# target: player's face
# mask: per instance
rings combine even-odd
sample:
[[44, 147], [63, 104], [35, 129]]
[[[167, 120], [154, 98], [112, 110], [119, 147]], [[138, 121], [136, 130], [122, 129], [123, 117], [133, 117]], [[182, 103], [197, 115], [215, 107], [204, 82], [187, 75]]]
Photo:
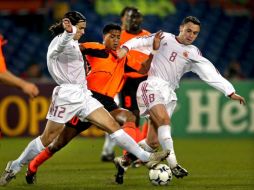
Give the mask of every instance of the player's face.
[[143, 20], [142, 16], [139, 12], [131, 10], [129, 11], [128, 12], [126, 16], [126, 30], [131, 33], [139, 32], [141, 29], [141, 25]]
[[200, 26], [195, 24], [191, 22], [189, 22], [185, 24], [180, 26], [180, 32], [178, 38], [182, 44], [189, 45], [193, 43], [197, 37], [200, 31]]
[[75, 34], [73, 39], [75, 40], [79, 40], [85, 33], [86, 26], [86, 22], [80, 22], [75, 26], [77, 27], [77, 31], [76, 34]]
[[109, 49], [116, 50], [119, 46], [119, 44], [121, 32], [120, 30], [110, 30], [110, 32], [105, 35], [104, 36], [104, 44], [108, 50]]

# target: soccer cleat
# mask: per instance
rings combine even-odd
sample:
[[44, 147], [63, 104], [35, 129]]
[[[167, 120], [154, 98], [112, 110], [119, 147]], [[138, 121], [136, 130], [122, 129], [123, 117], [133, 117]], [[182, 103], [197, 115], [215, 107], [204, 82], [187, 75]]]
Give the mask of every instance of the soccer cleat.
[[118, 184], [123, 184], [123, 180], [124, 174], [128, 168], [128, 167], [130, 164], [131, 163], [127, 163], [129, 162], [125, 160], [123, 156], [121, 157], [117, 157], [114, 159], [114, 163], [116, 167], [117, 171], [116, 175], [115, 176], [115, 182]]
[[35, 184], [36, 182], [36, 172], [32, 172], [29, 167], [29, 165], [28, 165], [25, 178], [26, 178], [27, 185], [28, 184]]
[[115, 155], [114, 153], [106, 155], [101, 155], [101, 161], [104, 162], [110, 162], [114, 161]]
[[15, 174], [13, 170], [11, 169], [12, 161], [9, 161], [7, 164], [6, 168], [2, 175], [1, 174], [0, 182], [0, 186], [6, 186], [11, 180], [15, 178]]
[[183, 177], [188, 175], [188, 171], [184, 168], [181, 166], [177, 164], [177, 166], [171, 169], [173, 175], [177, 178], [183, 178]]
[[149, 161], [145, 164], [148, 169], [152, 169], [153, 168], [166, 158], [170, 153], [170, 151], [168, 150], [164, 150], [160, 152], [156, 152], [152, 153], [151, 154], [149, 158]]

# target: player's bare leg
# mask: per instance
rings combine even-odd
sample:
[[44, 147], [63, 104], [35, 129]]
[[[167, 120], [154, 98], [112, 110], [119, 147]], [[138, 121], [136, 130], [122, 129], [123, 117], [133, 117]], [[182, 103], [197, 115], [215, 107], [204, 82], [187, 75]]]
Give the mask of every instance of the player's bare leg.
[[158, 163], [164, 159], [169, 155], [169, 151], [166, 150], [166, 151], [154, 153], [150, 153], [144, 150], [128, 135], [121, 129], [119, 125], [112, 117], [108, 112], [106, 112], [104, 108], [99, 108], [93, 112], [87, 118], [89, 121], [93, 123], [97, 126], [103, 129], [109, 133], [110, 133], [111, 138], [115, 140], [117, 145], [138, 157], [138, 158], [144, 162], [146, 162], [146, 166], [149, 168], [155, 167]]
[[[136, 118], [134, 114], [128, 110], [122, 108], [118, 108], [110, 112], [110, 113], [117, 122], [121, 125], [124, 130], [128, 127], [136, 128], [135, 124]], [[105, 136], [105, 140], [101, 156], [101, 160], [105, 162], [112, 161], [113, 161], [115, 156], [114, 151], [115, 143], [110, 137], [108, 133], [106, 133]], [[132, 134], [127, 133], [130, 135]]]
[[42, 164], [51, 157], [55, 153], [61, 149], [69, 143], [73, 138], [79, 134], [79, 132], [77, 129], [69, 127], [64, 127], [64, 128], [61, 132], [57, 138], [55, 138], [53, 142], [42, 152], [29, 163], [26, 174], [26, 182], [29, 184], [34, 184], [36, 180], [36, 174], [39, 166]]
[[188, 171], [179, 165], [177, 161], [173, 145], [173, 140], [171, 136], [171, 131], [170, 120], [171, 120], [166, 109], [164, 105], [160, 104], [157, 104], [150, 109], [150, 114], [151, 118], [154, 123], [158, 128], [158, 139], [161, 145], [163, 150], [170, 150], [170, 154], [166, 159], [171, 169], [174, 176], [178, 178], [183, 178], [183, 177], [188, 175]]

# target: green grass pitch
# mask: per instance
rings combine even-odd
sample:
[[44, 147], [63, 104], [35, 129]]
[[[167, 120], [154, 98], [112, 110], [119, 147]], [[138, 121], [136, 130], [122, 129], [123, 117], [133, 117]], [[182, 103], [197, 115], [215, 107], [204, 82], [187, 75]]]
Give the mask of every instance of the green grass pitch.
[[[0, 189], [15, 189], [20, 190], [24, 189], [39, 190], [66, 190], [70, 189], [81, 190], [115, 190], [119, 189], [130, 190], [152, 190], [157, 189], [162, 190], [166, 189], [177, 190], [254, 190], [254, 139], [242, 139], [238, 138], [230, 139], [207, 139], [203, 138], [189, 139], [175, 138], [174, 143], [179, 163], [189, 170], [189, 176], [183, 179], [178, 179], [174, 178], [169, 186], [162, 187], [158, 187], [151, 185], [148, 179], [148, 171], [145, 167], [128, 169], [123, 186], [114, 184], [115, 166], [111, 163], [102, 163], [100, 160], [100, 153], [104, 138], [76, 138], [66, 147], [55, 155], [41, 167], [37, 175], [37, 184], [33, 185], [27, 185], [24, 176], [26, 168], [25, 166], [15, 179], [7, 187], [0, 187]], [[0, 170], [3, 171], [8, 160], [15, 159], [19, 155], [31, 138], [4, 138], [0, 140]], [[118, 154], [121, 152], [117, 149]]]

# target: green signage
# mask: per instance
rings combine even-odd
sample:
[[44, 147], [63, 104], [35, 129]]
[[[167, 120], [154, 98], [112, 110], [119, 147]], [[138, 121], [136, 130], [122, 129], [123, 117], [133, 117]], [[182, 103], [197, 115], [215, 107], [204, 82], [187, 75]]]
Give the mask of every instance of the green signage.
[[188, 137], [197, 136], [229, 137], [235, 136], [244, 137], [254, 136], [254, 81], [246, 81], [232, 82], [235, 88], [237, 93], [245, 98], [248, 103], [244, 106], [239, 103], [239, 102], [231, 100], [223, 94], [202, 81], [197, 81], [185, 81], [180, 84], [180, 88], [176, 92], [178, 96], [178, 104], [172, 118], [172, 128], [174, 136], [183, 136], [181, 137], [190, 136]]
[[[233, 83], [236, 89], [237, 93], [245, 97], [247, 104], [244, 106], [226, 97], [220, 92], [199, 80], [187, 81], [181, 82], [180, 87], [176, 92], [178, 97], [178, 103], [172, 118], [172, 126], [173, 136], [184, 137], [254, 137], [254, 81], [241, 81]], [[51, 95], [54, 85], [52, 84], [40, 84], [39, 86], [41, 92], [39, 96], [31, 100], [19, 91], [13, 88], [9, 88], [8, 86], [0, 85], [2, 92], [0, 95], [0, 126], [3, 136], [18, 136], [29, 135], [36, 136], [42, 133], [46, 123], [45, 117], [47, 113]], [[96, 128], [91, 128], [84, 133], [85, 136], [103, 136], [104, 133], [100, 130]]]
[[120, 15], [120, 13], [123, 9], [124, 7], [129, 6], [134, 6], [140, 9], [141, 13], [144, 15], [157, 15], [163, 17], [168, 15], [169, 14], [173, 14], [177, 11], [173, 2], [168, 0], [151, 0], [147, 1], [143, 0], [96, 0], [95, 3], [95, 9], [98, 14], [103, 15], [107, 15], [111, 14], [116, 15]]

